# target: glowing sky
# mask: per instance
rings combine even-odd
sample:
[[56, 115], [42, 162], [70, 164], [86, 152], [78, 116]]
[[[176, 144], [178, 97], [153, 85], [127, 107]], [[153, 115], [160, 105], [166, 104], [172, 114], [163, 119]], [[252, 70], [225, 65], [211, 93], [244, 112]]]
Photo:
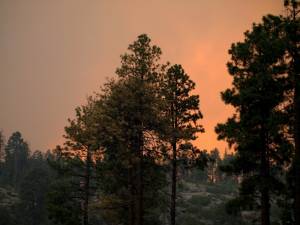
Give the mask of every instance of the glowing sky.
[[281, 0], [150, 0], [146, 1], [116, 0], [67, 0], [47, 0], [0, 0], [0, 127], [6, 136], [17, 130], [21, 131], [30, 144], [32, 150], [38, 149], [44, 150], [62, 142], [63, 127], [67, 124], [67, 117], [74, 117], [74, 107], [84, 103], [86, 96], [98, 90], [107, 77], [114, 76], [115, 68], [120, 64], [119, 55], [125, 52], [126, 48], [140, 33], [147, 33], [155, 44], [161, 47], [163, 52], [163, 60], [181, 64], [197, 85], [196, 92], [200, 94], [201, 104], [201, 109], [204, 115], [203, 123], [207, 133], [200, 135], [198, 142], [199, 148], [205, 148], [209, 150], [216, 147], [222, 150], [227, 146], [224, 142], [217, 142], [213, 127], [219, 122], [225, 121], [232, 111], [229, 107], [224, 105], [220, 98], [220, 91], [230, 86], [231, 81], [225, 66], [229, 57], [227, 53], [231, 43], [242, 40], [244, 31], [250, 28], [253, 22], [259, 22], [262, 16], [269, 13], [284, 13]]

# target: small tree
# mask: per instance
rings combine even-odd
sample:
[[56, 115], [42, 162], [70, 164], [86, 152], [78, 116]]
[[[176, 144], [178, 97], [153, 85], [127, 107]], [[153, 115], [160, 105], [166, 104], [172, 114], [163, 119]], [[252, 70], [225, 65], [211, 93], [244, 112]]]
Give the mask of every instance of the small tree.
[[212, 150], [211, 151], [209, 155], [209, 161], [207, 171], [210, 182], [215, 183], [220, 180], [219, 168], [220, 164], [219, 166], [221, 160], [219, 152], [220, 151], [216, 148]]
[[[73, 188], [73, 192], [81, 205], [82, 225], [89, 225], [89, 201], [95, 187], [92, 183], [95, 177], [93, 174], [94, 172], [96, 158], [99, 154], [99, 141], [96, 134], [97, 126], [99, 126], [95, 120], [95, 101], [90, 97], [86, 105], [76, 108], [76, 115], [75, 119], [69, 119], [69, 126], [65, 127], [66, 136], [65, 134], [66, 141], [63, 148], [59, 147], [55, 150], [62, 156], [56, 161], [52, 161], [51, 163], [58, 172], [62, 174], [61, 179], [66, 181], [63, 183], [59, 183], [57, 187], [63, 186], [63, 188]], [[55, 199], [54, 193], [52, 193], [51, 198]], [[60, 208], [51, 207], [54, 211]], [[51, 214], [56, 215], [60, 215], [56, 213]], [[55, 205], [55, 201], [51, 203]], [[61, 219], [65, 218], [65, 214]], [[59, 221], [59, 217], [55, 219]], [[68, 184], [65, 182], [71, 182]]]
[[2, 131], [0, 129], [0, 165], [2, 164], [5, 159], [5, 139]]
[[56, 224], [69, 225], [82, 225], [83, 221], [82, 200], [82, 192], [80, 188], [80, 183], [78, 177], [71, 176], [74, 168], [73, 164], [76, 159], [71, 159], [64, 156], [63, 150], [59, 145], [52, 153], [48, 153], [48, 162], [50, 166], [54, 169], [55, 173], [52, 181], [50, 185], [50, 189], [47, 195], [47, 207], [48, 213], [50, 220]]
[[16, 189], [18, 189], [24, 175], [27, 166], [29, 154], [29, 148], [27, 142], [24, 141], [20, 132], [14, 132], [8, 140], [7, 144], [5, 148], [5, 166], [6, 176], [8, 183], [14, 187]]
[[20, 191], [19, 193], [21, 202], [17, 212], [23, 217], [22, 224], [40, 225], [47, 222], [46, 199], [46, 194], [48, 191], [50, 180], [49, 171], [44, 167], [37, 166], [33, 168], [25, 175], [23, 180], [20, 185]]
[[5, 179], [4, 167], [5, 155], [5, 144], [3, 132], [0, 129], [0, 182], [3, 182]]

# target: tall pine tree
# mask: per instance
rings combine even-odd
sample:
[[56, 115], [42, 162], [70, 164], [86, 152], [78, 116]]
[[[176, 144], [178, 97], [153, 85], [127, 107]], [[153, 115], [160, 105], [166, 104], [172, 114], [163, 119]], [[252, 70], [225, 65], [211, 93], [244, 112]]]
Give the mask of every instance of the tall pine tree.
[[[129, 45], [127, 52], [121, 56], [121, 65], [116, 72], [118, 76], [118, 80], [107, 85], [106, 93], [103, 94], [104, 101], [103, 106], [102, 120], [105, 124], [104, 135], [106, 135], [104, 146], [104, 162], [103, 166], [110, 167], [111, 162], [117, 163], [118, 167], [112, 170], [114, 179], [118, 180], [121, 183], [116, 188], [118, 198], [123, 200], [118, 205], [123, 205], [123, 210], [128, 216], [126, 224], [135, 225], [142, 225], [157, 221], [158, 217], [150, 219], [158, 198], [153, 189], [157, 184], [159, 189], [163, 183], [163, 175], [159, 177], [158, 174], [162, 173], [161, 169], [156, 160], [159, 154], [160, 142], [159, 135], [162, 130], [162, 109], [159, 83], [162, 79], [162, 74], [164, 71], [164, 66], [159, 63], [161, 52], [160, 48], [151, 44], [151, 39], [145, 34], [139, 36], [134, 43]], [[105, 179], [109, 179], [106, 175]]]
[[257, 206], [261, 211], [260, 215], [261, 225], [270, 225], [270, 195], [275, 192], [277, 187], [281, 186], [276, 171], [284, 166], [284, 162], [289, 160], [290, 154], [292, 147], [286, 137], [284, 129], [288, 115], [282, 108], [282, 103], [285, 98], [285, 92], [287, 81], [285, 74], [286, 67], [284, 63], [285, 45], [284, 41], [280, 38], [281, 32], [280, 26], [281, 22], [281, 18], [273, 16], [268, 16], [263, 18], [263, 24], [254, 24], [251, 31], [246, 32], [244, 41], [232, 45], [230, 50], [231, 60], [228, 64], [228, 69], [233, 78], [232, 88], [228, 89], [222, 93], [222, 98], [225, 103], [233, 106], [237, 112], [224, 124], [219, 124], [216, 129], [220, 139], [224, 139], [235, 148], [237, 155], [234, 161], [232, 161], [232, 167], [235, 172], [243, 175], [243, 179], [240, 191], [240, 201], [249, 204], [253, 207], [256, 203], [255, 196], [259, 196], [259, 203]]
[[178, 161], [189, 158], [188, 152], [192, 152], [195, 148], [191, 142], [197, 138], [196, 133], [204, 131], [202, 127], [198, 122], [202, 117], [199, 107], [199, 96], [191, 94], [195, 87], [195, 84], [185, 72], [181, 65], [174, 65], [169, 68], [165, 76], [164, 75], [163, 92], [164, 98], [166, 102], [166, 120], [168, 121], [169, 129], [168, 141], [171, 149], [171, 165], [172, 171], [171, 200], [170, 213], [171, 225], [175, 225], [176, 221], [176, 204], [177, 192], [176, 188], [177, 184], [177, 179]]
[[285, 0], [285, 5], [288, 12], [288, 16], [284, 20], [284, 30], [286, 38], [287, 44], [287, 50], [286, 61], [288, 64], [288, 75], [290, 79], [291, 83], [291, 89], [289, 90], [292, 94], [292, 115], [293, 120], [291, 124], [293, 130], [293, 134], [295, 147], [295, 151], [293, 163], [293, 167], [295, 186], [295, 204], [294, 206], [295, 224], [300, 224], [300, 16], [299, 18], [300, 8], [299, 10], [300, 5], [299, 1], [293, 0]]

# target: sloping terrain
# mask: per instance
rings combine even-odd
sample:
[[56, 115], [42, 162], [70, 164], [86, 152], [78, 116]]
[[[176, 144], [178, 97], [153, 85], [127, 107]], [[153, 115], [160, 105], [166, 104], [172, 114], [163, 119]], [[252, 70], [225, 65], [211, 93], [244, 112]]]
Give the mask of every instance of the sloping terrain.
[[179, 188], [180, 190], [178, 204], [178, 224], [187, 225], [215, 225], [219, 224], [226, 225], [239, 225], [248, 224], [242, 220], [241, 216], [236, 216], [227, 214], [225, 206], [227, 201], [233, 198], [237, 193], [237, 184], [231, 180], [215, 183], [204, 182], [202, 183], [189, 182], [185, 180], [180, 183]]

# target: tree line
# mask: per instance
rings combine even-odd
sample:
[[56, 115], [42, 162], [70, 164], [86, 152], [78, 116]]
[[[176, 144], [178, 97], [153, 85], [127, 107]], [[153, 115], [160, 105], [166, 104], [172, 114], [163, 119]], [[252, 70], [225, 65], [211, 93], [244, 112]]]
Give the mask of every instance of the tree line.
[[246, 210], [260, 212], [259, 216], [248, 222], [269, 225], [277, 221], [271, 221], [271, 208], [273, 204], [280, 208], [281, 220], [278, 224], [299, 224], [300, 218], [300, 97], [300, 61], [299, 40], [300, 36], [299, 5], [295, 0], [284, 1], [286, 16], [269, 15], [262, 18], [262, 23], [254, 24], [250, 30], [245, 32], [243, 42], [233, 43], [229, 51], [231, 59], [227, 64], [228, 70], [233, 79], [231, 87], [221, 93], [222, 100], [235, 108], [234, 114], [224, 123], [217, 125], [215, 129], [219, 139], [226, 140], [235, 151], [234, 155], [218, 165], [211, 163], [219, 160], [216, 152], [208, 153], [194, 145], [196, 139], [204, 130], [200, 123], [203, 116], [201, 112], [199, 95], [194, 94], [195, 84], [181, 65], [161, 61], [162, 50], [157, 46], [152, 44], [151, 39], [145, 34], [140, 35], [128, 48], [127, 52], [121, 55], [121, 64], [116, 70], [116, 76], [104, 84], [101, 90], [88, 98], [86, 104], [76, 108], [74, 118], [68, 120], [68, 124], [65, 128], [65, 143], [44, 154], [37, 152], [31, 155], [28, 146], [19, 132], [14, 133], [5, 145], [1, 134], [0, 144], [1, 170], [0, 176], [3, 195], [7, 196], [10, 189], [10, 200], [19, 199], [17, 204], [6, 204], [4, 208], [17, 207], [20, 213], [31, 212], [25, 218], [31, 221], [20, 222], [15, 214], [11, 219], [8, 212], [1, 215], [13, 224], [50, 224], [121, 224], [136, 225], [159, 224], [176, 224], [179, 174], [182, 170], [201, 169], [205, 168], [212, 182], [218, 179], [217, 171], [221, 171], [236, 177], [239, 184], [239, 194], [228, 202], [226, 208], [228, 213], [239, 215]]
[[[65, 127], [65, 137], [66, 141], [63, 146], [58, 146], [48, 157], [48, 164], [56, 173], [57, 178], [51, 185], [48, 195], [48, 216], [57, 224], [90, 224], [90, 210], [92, 205], [102, 211], [102, 220], [109, 224], [159, 224], [162, 220], [160, 214], [167, 211], [166, 206], [168, 199], [167, 190], [168, 182], [172, 183], [170, 218], [175, 223], [177, 175], [177, 169], [179, 161], [189, 161], [193, 158], [200, 159], [201, 153], [191, 142], [196, 139], [196, 134], [204, 130], [198, 122], [202, 117], [199, 107], [199, 96], [190, 93], [195, 88], [195, 84], [185, 72], [181, 65], [160, 64], [161, 49], [157, 46], [152, 44], [150, 38], [144, 34], [128, 47], [128, 52], [121, 56], [121, 65], [116, 71], [118, 78], [108, 81], [100, 92], [88, 98], [87, 104], [76, 108], [76, 115], [74, 119], [69, 119], [69, 125]], [[28, 145], [24, 141], [24, 147], [18, 145], [22, 137], [17, 131], [9, 140], [5, 150], [6, 155], [4, 166], [9, 168], [9, 156], [13, 155], [13, 165], [9, 175], [13, 180], [7, 182], [17, 190], [19, 171], [24, 171], [25, 162], [28, 157]], [[11, 141], [22, 150], [16, 150], [11, 153], [7, 150]], [[172, 174], [169, 182], [167, 171], [170, 166]], [[20, 156], [23, 160], [18, 158], [21, 152], [25, 154]]]

